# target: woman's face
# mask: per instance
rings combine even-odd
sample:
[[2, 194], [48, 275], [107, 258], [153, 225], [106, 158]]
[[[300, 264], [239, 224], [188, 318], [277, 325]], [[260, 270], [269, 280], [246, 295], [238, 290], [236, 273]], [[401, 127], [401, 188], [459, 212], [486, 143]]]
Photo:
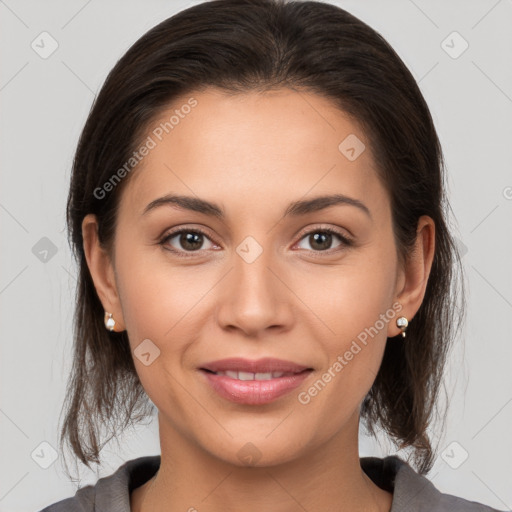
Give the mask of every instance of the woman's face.
[[[416, 311], [401, 310], [406, 276], [397, 261], [388, 196], [377, 176], [367, 140], [359, 127], [323, 97], [284, 89], [265, 94], [249, 93], [233, 95], [210, 89], [181, 98], [152, 125], [144, 142], [149, 149], [138, 164], [122, 194], [118, 214], [112, 272], [115, 294], [102, 294], [104, 305], [128, 334], [138, 375], [149, 397], [159, 409], [161, 436], [171, 430], [214, 456], [239, 465], [246, 451], [259, 466], [281, 462], [309, 453], [334, 436], [356, 436], [360, 404], [371, 387], [380, 365], [387, 338], [399, 334], [396, 317]], [[270, 394], [261, 399], [240, 391], [233, 400], [215, 390], [203, 366], [224, 358], [276, 358], [312, 369], [297, 380], [296, 387], [279, 396]], [[216, 204], [217, 210], [196, 211], [164, 199], [170, 195], [190, 197], [189, 206], [203, 201]], [[308, 203], [318, 197], [337, 195], [348, 198], [337, 203]]]

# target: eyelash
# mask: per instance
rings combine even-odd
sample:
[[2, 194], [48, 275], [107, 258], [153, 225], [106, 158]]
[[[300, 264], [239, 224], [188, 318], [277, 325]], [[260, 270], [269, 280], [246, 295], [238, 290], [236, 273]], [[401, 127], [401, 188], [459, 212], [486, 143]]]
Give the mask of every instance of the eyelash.
[[[314, 233], [326, 233], [338, 236], [344, 246], [349, 247], [353, 245], [353, 240], [349, 238], [334, 228], [316, 228], [302, 234], [299, 242], [308, 236]], [[213, 242], [208, 234], [200, 228], [182, 228], [167, 234], [161, 239], [159, 244], [164, 247], [169, 240], [183, 233], [188, 233], [201, 234]], [[186, 258], [195, 257], [195, 253], [199, 253], [203, 250], [193, 251], [185, 251], [177, 250], [173, 248], [166, 247], [164, 248], [180, 257]], [[345, 248], [341, 246], [336, 248], [323, 251], [308, 251], [316, 254], [318, 256], [325, 254], [330, 255]], [[183, 255], [184, 251], [187, 255]]]

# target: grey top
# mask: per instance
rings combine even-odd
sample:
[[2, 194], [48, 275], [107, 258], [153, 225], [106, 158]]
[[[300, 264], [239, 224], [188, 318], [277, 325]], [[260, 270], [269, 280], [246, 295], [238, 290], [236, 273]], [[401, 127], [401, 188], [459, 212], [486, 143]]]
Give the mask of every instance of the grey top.
[[[361, 467], [374, 483], [383, 489], [393, 493], [391, 512], [499, 512], [498, 510], [479, 503], [439, 492], [425, 476], [417, 473], [404, 461], [396, 456], [388, 456], [384, 458], [370, 457], [360, 457]], [[112, 475], [99, 479], [95, 485], [88, 485], [78, 490], [75, 496], [58, 502], [45, 508], [41, 512], [130, 512], [130, 492], [140, 486], [154, 476], [160, 465], [160, 455], [136, 458], [125, 463]]]

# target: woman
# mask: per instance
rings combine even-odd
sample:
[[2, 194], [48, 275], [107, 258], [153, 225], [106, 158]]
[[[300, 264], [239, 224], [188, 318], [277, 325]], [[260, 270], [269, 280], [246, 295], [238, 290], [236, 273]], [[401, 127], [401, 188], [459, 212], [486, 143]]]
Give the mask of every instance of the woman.
[[[427, 433], [441, 383], [445, 358], [460, 321], [463, 301], [457, 311], [459, 258], [447, 225], [441, 147], [427, 106], [410, 72], [389, 45], [373, 29], [340, 8], [324, 3], [262, 0], [217, 0], [187, 9], [159, 24], [135, 43], [111, 71], [91, 111], [77, 148], [68, 202], [69, 233], [80, 267], [75, 330], [75, 356], [62, 435], [82, 463], [100, 462], [101, 428], [106, 425], [112, 436], [131, 421], [141, 419], [151, 412], [150, 398], [158, 410], [161, 455], [130, 460], [114, 473], [44, 511], [100, 510], [113, 512], [262, 510], [441, 511], [494, 509], [439, 492], [425, 477], [436, 456]], [[382, 428], [399, 447], [411, 449], [411, 464], [396, 456], [359, 458], [358, 437], [360, 419], [372, 434]]]

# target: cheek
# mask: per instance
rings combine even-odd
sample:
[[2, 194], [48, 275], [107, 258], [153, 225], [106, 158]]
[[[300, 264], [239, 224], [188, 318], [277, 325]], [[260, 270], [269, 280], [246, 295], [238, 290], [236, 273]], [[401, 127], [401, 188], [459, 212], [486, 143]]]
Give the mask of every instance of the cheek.
[[380, 365], [387, 340], [388, 328], [396, 320], [397, 314], [392, 306], [394, 292], [395, 262], [392, 252], [388, 250], [388, 257], [375, 246], [374, 250], [362, 252], [353, 258], [347, 258], [345, 265], [334, 268], [326, 275], [321, 272], [307, 280], [317, 283], [312, 294], [311, 290], [306, 294], [306, 288], [297, 293], [308, 298], [306, 303], [321, 321], [317, 334], [328, 357], [327, 373], [321, 380], [326, 382], [331, 391], [325, 394], [321, 400], [342, 400], [348, 405], [360, 400], [364, 397], [374, 381]]
[[339, 429], [339, 425], [347, 422], [352, 414], [357, 414], [358, 407], [373, 385], [381, 363], [387, 340], [387, 327], [396, 315], [389, 302], [389, 283], [380, 272], [367, 271], [361, 275], [353, 268], [348, 277], [323, 282], [322, 292], [313, 296], [314, 303], [309, 305], [317, 310], [322, 322], [316, 333], [318, 338], [322, 343], [321, 349], [325, 351], [328, 360], [316, 379], [299, 397], [299, 403], [304, 404], [304, 411], [315, 411], [324, 428], [333, 433]]
[[116, 265], [118, 280], [118, 286], [125, 324], [132, 345], [135, 346], [145, 339], [151, 339], [158, 345], [160, 340], [169, 332], [190, 307], [188, 297], [195, 295], [194, 291], [180, 273], [176, 273], [170, 265], [165, 265], [165, 259], [161, 257], [159, 248], [149, 248], [125, 242], [119, 237], [116, 252]]
[[345, 343], [376, 324], [386, 338], [387, 331], [379, 320], [382, 313], [390, 309], [394, 292], [395, 270], [395, 262], [393, 257], [381, 257], [378, 250], [366, 253], [355, 253], [347, 258], [342, 264], [334, 267], [315, 269], [309, 273], [307, 279], [296, 279], [296, 293], [301, 297], [305, 297], [305, 301], [312, 311], [327, 327], [327, 332], [332, 333], [331, 339], [336, 340], [335, 345], [340, 342]]
[[[189, 350], [201, 336], [202, 324], [212, 316], [205, 314], [205, 308], [211, 307], [213, 294], [212, 290], [219, 279], [218, 271], [206, 267], [202, 269], [190, 266], [179, 267], [170, 263], [163, 251], [144, 248], [137, 250], [132, 249], [127, 256], [116, 261], [117, 272], [119, 280], [118, 284], [124, 319], [132, 351], [137, 357], [137, 349], [143, 341], [149, 339], [175, 368], [184, 364]], [[141, 380], [146, 368], [135, 360]]]

